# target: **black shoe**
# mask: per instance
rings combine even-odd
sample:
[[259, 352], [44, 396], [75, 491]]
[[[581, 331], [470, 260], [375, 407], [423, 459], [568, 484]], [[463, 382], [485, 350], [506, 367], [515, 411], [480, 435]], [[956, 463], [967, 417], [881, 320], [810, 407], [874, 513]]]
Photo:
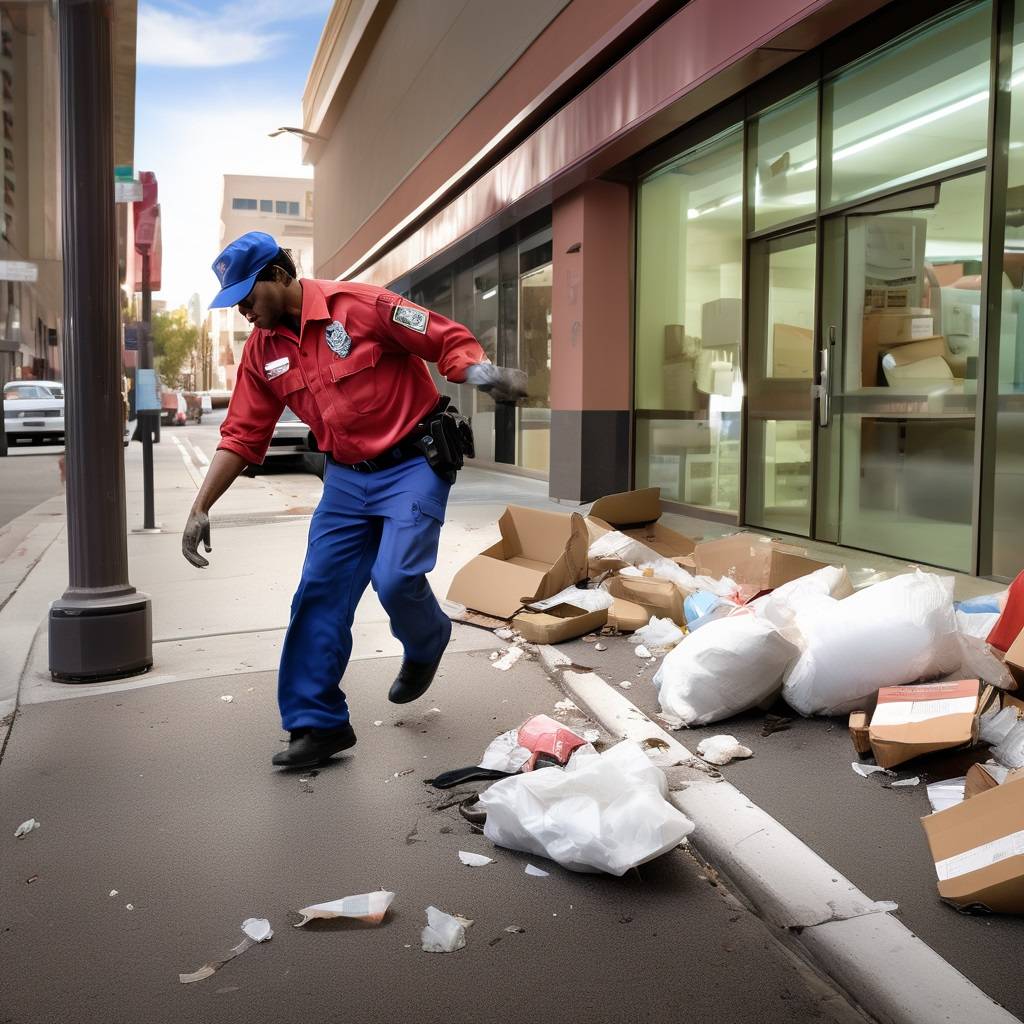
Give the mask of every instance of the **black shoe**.
[[312, 768], [328, 760], [336, 753], [354, 746], [357, 740], [350, 722], [340, 727], [327, 730], [310, 728], [291, 731], [288, 748], [274, 755], [272, 759], [272, 764], [279, 767], [299, 769]]
[[427, 664], [415, 662], [409, 659], [404, 659], [398, 675], [390, 689], [388, 698], [392, 703], [401, 704], [413, 701], [423, 695], [430, 686], [442, 660], [440, 656], [435, 662]]

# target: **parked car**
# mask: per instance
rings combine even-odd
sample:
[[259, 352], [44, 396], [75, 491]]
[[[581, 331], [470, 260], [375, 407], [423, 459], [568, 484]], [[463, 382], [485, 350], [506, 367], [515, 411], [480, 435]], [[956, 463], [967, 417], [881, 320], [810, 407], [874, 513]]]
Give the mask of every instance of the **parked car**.
[[[301, 460], [303, 468], [323, 478], [325, 457], [318, 449], [311, 430], [291, 409], [285, 408], [275, 427], [267, 453], [266, 461], [290, 458], [294, 460]], [[257, 467], [250, 466], [242, 473], [251, 477], [256, 475]]]
[[34, 444], [41, 444], [48, 440], [54, 443], [63, 443], [65, 428], [63, 385], [59, 382], [49, 381], [15, 380], [4, 384], [4, 427], [9, 445], [24, 440]]

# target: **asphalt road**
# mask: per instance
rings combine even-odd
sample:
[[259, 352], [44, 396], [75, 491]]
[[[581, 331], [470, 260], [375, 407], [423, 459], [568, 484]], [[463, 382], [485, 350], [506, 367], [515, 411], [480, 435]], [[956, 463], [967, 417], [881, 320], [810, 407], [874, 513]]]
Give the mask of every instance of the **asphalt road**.
[[[54, 1022], [315, 1022], [449, 1024], [576, 1021], [609, 1022], [727, 1021], [731, 1024], [853, 1020], [851, 1009], [778, 945], [761, 922], [708, 878], [690, 854], [679, 849], [622, 878], [569, 873], [551, 862], [494, 847], [423, 781], [441, 770], [474, 763], [493, 735], [553, 706], [560, 695], [535, 664], [525, 661], [503, 674], [480, 652], [449, 656], [426, 701], [398, 709], [384, 698], [397, 661], [356, 662], [346, 678], [359, 744], [318, 774], [274, 772], [267, 763], [278, 742], [273, 672], [168, 685], [26, 707], [15, 723], [0, 771], [0, 883], [5, 911], [0, 926], [0, 1020], [28, 1024]], [[398, 895], [382, 927], [349, 927], [329, 921], [293, 929], [298, 907], [384, 887]], [[446, 956], [419, 948], [426, 906], [472, 918], [465, 949]], [[269, 917], [275, 935], [197, 984], [182, 985], [177, 978], [235, 946], [245, 917]], [[496, 863], [476, 869], [459, 864], [459, 849], [490, 855]], [[16, 824], [33, 815], [43, 824], [22, 840], [11, 838]], [[541, 879], [523, 873], [530, 861], [551, 872]]]
[[63, 492], [58, 463], [63, 446], [31, 446], [18, 444], [10, 446], [8, 458], [0, 458], [0, 527], [48, 499]]
[[[919, 819], [931, 812], [925, 783], [962, 776], [968, 763], [987, 760], [987, 747], [953, 757], [930, 756], [898, 768], [899, 778], [920, 777], [919, 786], [891, 789], [891, 779], [877, 775], [862, 779], [850, 767], [856, 759], [844, 719], [803, 719], [780, 701], [771, 713], [791, 719], [787, 728], [764, 737], [765, 712], [751, 712], [702, 728], [683, 730], [674, 734], [694, 754], [701, 739], [725, 733], [734, 736], [755, 755], [720, 769], [730, 782], [802, 840], [873, 899], [897, 901], [901, 921], [988, 994], [1024, 1020], [1024, 991], [1017, 968], [1008, 966], [1007, 952], [1024, 947], [1024, 917], [961, 914], [937, 899], [935, 871]], [[600, 653], [582, 639], [558, 647], [578, 663], [589, 667], [612, 685], [631, 681], [624, 695], [655, 720], [660, 708], [652, 679], [662, 658], [648, 664], [635, 656], [632, 638], [600, 638], [608, 650]]]

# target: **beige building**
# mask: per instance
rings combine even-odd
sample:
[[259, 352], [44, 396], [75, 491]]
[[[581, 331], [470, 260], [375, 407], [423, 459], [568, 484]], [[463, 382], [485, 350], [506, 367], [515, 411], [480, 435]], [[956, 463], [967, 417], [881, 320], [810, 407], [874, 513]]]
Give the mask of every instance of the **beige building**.
[[[311, 179], [246, 175], [225, 175], [221, 216], [220, 246], [250, 231], [263, 231], [273, 236], [283, 248], [291, 253], [299, 276], [314, 276], [313, 249], [313, 196]], [[242, 346], [250, 332], [249, 324], [233, 309], [209, 309], [206, 321], [213, 346], [215, 366], [215, 385], [222, 388], [232, 389]]]
[[[62, 326], [61, 197], [60, 109], [57, 25], [51, 4], [0, 3], [0, 109], [2, 116], [3, 195], [0, 222], [0, 259], [34, 265], [36, 281], [0, 280], [0, 378], [62, 378]], [[115, 165], [131, 165], [133, 161], [136, 33], [136, 0], [116, 0], [113, 6], [114, 115]], [[125, 208], [118, 206], [119, 236], [123, 250]]]

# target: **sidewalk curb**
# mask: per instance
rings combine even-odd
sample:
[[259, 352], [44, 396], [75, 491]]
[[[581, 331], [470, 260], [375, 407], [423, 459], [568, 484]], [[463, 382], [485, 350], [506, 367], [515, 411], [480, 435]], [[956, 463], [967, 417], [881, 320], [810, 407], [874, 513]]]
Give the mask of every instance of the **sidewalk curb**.
[[[881, 1024], [947, 1024], [969, 1020], [976, 1024], [1020, 1024], [1017, 1018], [996, 1003], [881, 906], [873, 901], [783, 826], [727, 782], [709, 776], [675, 785], [669, 799], [698, 826], [689, 841], [704, 859], [719, 870], [773, 928], [781, 941], [795, 947], [854, 1002]], [[550, 646], [540, 647], [541, 660], [574, 700], [612, 735], [642, 743], [656, 741], [661, 766], [694, 764], [692, 753], [597, 674], [572, 668], [569, 658]]]

